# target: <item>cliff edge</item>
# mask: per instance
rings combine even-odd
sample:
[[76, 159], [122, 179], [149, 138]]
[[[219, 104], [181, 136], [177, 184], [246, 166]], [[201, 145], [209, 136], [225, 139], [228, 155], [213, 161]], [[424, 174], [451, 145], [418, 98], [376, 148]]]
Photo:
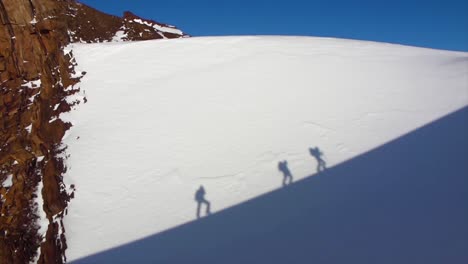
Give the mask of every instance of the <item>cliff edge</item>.
[[128, 41], [188, 37], [185, 33], [172, 26], [141, 18], [127, 11], [122, 18], [105, 14], [83, 4], [70, 0], [0, 0], [0, 184], [0, 263], [66, 263], [66, 231], [62, 221], [67, 213], [67, 206], [73, 196], [75, 186], [66, 186], [62, 180], [66, 171], [65, 161], [67, 157], [66, 147], [62, 142], [65, 133], [72, 127], [72, 123], [61, 121], [60, 114], [71, 110], [87, 100], [79, 86], [79, 82], [84, 73], [75, 71], [76, 63], [71, 52], [67, 52], [63, 49], [71, 42], [87, 42]]

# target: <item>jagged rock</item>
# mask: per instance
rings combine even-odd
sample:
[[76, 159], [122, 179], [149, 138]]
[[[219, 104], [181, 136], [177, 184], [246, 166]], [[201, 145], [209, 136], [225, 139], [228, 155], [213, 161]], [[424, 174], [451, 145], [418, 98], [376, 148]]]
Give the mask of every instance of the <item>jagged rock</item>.
[[128, 11], [124, 13], [122, 30], [124, 35], [126, 36], [126, 40], [137, 40], [160, 39], [166, 39], [175, 38], [185, 37], [189, 36], [173, 26], [156, 22], [152, 20], [147, 20], [137, 16]]
[[[2, 70], [0, 77], [0, 110], [2, 117], [0, 140], [0, 162], [1, 170], [0, 179], [3, 181], [12, 174], [12, 186], [2, 186], [0, 226], [0, 263], [27, 263], [39, 257], [39, 262], [52, 253], [56, 259], [65, 260], [60, 249], [64, 247], [54, 239], [43, 241], [43, 234], [39, 234], [38, 214], [46, 208], [54, 208], [54, 211], [46, 211], [47, 221], [52, 222], [53, 214], [64, 210], [69, 199], [60, 178], [63, 172], [63, 160], [56, 154], [61, 142], [61, 137], [70, 126], [61, 122], [49, 123], [55, 116], [53, 106], [63, 100], [67, 94], [63, 92], [66, 87], [75, 85], [79, 80], [70, 77], [74, 72], [70, 62], [63, 52], [63, 46], [68, 43], [67, 23], [59, 18], [69, 2], [48, 0], [3, 0], [0, 5], [0, 51]], [[50, 199], [43, 199], [43, 209], [37, 203], [40, 198], [38, 194]], [[41, 246], [41, 257], [35, 254]], [[47, 168], [56, 163], [53, 170]]]
[[106, 14], [85, 5], [78, 3], [71, 6], [68, 11], [68, 16], [69, 32], [72, 42], [83, 42], [88, 43], [118, 41], [129, 41], [174, 38], [187, 37], [187, 35], [173, 26], [156, 22], [156, 21], [144, 19], [129, 12], [124, 12], [123, 18]]
[[[41, 263], [66, 263], [65, 252], [66, 248], [65, 229], [62, 222], [68, 203], [73, 196], [63, 182], [63, 175], [66, 170], [64, 159], [65, 148], [61, 142], [64, 134], [72, 125], [59, 119], [61, 113], [71, 111], [80, 101], [69, 102], [65, 99], [80, 92], [78, 85], [81, 74], [75, 73], [73, 54], [64, 52], [64, 47], [71, 42], [95, 42], [139, 40], [187, 37], [183, 32], [171, 26], [143, 19], [129, 12], [125, 13], [123, 18], [108, 15], [72, 0], [1, 0], [0, 6], [0, 184], [0, 263], [27, 263], [34, 261]], [[37, 220], [46, 221], [42, 229]], [[8, 180], [12, 184], [3, 184]]]

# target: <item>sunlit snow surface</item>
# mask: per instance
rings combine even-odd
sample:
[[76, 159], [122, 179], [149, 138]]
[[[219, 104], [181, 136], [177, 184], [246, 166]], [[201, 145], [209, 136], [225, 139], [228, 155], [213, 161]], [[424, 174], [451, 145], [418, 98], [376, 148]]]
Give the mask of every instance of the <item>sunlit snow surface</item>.
[[213, 37], [137, 42], [94, 44], [76, 44], [72, 47], [81, 71], [87, 72], [81, 84], [88, 102], [69, 114], [61, 116], [75, 125], [65, 142], [71, 155], [67, 162], [69, 169], [65, 178], [68, 184], [75, 184], [77, 190], [69, 208], [66, 223], [69, 261], [172, 228], [196, 218], [195, 192], [200, 185], [204, 186], [214, 213], [282, 186], [283, 175], [278, 169], [278, 161], [286, 160], [295, 181], [316, 172], [317, 161], [309, 153], [309, 147], [320, 147], [328, 168], [372, 149], [454, 111], [468, 105], [468, 54], [369, 42], [303, 37]]

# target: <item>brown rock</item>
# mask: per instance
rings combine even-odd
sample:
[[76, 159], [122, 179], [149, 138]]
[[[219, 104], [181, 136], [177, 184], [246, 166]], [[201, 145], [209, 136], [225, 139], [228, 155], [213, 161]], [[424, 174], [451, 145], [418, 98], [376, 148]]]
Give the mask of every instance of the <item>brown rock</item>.
[[[0, 184], [12, 175], [12, 186], [0, 185], [0, 263], [28, 263], [35, 259], [40, 263], [64, 263], [66, 247], [65, 230], [62, 221], [73, 193], [68, 194], [62, 178], [66, 170], [63, 158], [65, 149], [61, 142], [65, 132], [72, 126], [58, 118], [61, 113], [70, 111], [76, 103], [67, 103], [65, 98], [80, 91], [79, 87], [73, 87], [79, 82], [79, 78], [73, 78], [75, 62], [72, 53], [64, 54], [63, 49], [69, 42], [98, 42], [111, 41], [118, 31], [123, 31], [126, 36], [123, 40], [139, 40], [187, 37], [183, 33], [177, 34], [160, 31], [161, 27], [174, 28], [151, 20], [145, 20], [129, 12], [125, 13], [123, 18], [105, 14], [73, 0], [1, 0], [0, 5]], [[38, 234], [38, 210], [44, 210], [49, 226], [45, 234]], [[35, 201], [39, 198], [43, 199], [43, 207], [39, 208]]]

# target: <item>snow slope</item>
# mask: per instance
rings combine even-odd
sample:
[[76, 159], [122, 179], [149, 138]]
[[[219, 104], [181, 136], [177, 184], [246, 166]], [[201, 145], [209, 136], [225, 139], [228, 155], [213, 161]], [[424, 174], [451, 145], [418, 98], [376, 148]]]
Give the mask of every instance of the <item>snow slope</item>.
[[203, 184], [214, 213], [283, 186], [283, 178], [277, 163], [286, 159], [295, 182], [316, 172], [317, 160], [309, 154], [309, 148], [319, 146], [328, 168], [335, 166], [468, 105], [468, 54], [360, 41], [304, 37], [212, 37], [120, 43], [90, 44], [75, 44], [71, 46], [81, 70], [88, 72], [80, 84], [89, 102], [62, 117], [75, 125], [65, 139], [71, 157], [67, 161], [69, 168], [65, 180], [78, 188], [65, 220], [68, 244], [67, 260], [73, 260], [155, 234], [196, 219], [195, 191]]

